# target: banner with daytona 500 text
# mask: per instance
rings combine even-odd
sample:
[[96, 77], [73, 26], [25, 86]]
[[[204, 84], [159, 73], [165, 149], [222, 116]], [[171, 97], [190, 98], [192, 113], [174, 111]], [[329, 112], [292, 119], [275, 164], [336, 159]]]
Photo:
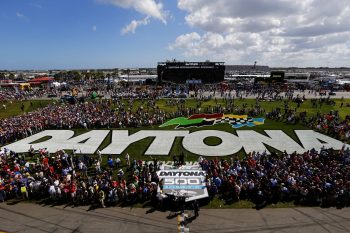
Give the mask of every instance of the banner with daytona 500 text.
[[169, 195], [173, 195], [177, 197], [186, 197], [185, 201], [192, 201], [194, 200], [208, 197], [208, 192], [206, 187], [205, 180], [206, 172], [202, 170], [200, 166], [183, 166], [179, 167], [167, 166], [165, 165], [158, 173], [159, 178], [163, 180], [163, 192]]

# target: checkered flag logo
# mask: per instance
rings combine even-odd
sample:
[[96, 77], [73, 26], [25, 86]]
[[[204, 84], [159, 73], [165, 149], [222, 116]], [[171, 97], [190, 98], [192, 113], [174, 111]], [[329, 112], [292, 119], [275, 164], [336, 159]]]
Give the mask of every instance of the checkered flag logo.
[[259, 123], [261, 118], [244, 117], [245, 116], [241, 117], [227, 117], [217, 118], [214, 123], [214, 124], [227, 123], [231, 125], [232, 125], [233, 128], [239, 128], [246, 125], [251, 127], [257, 125], [257, 124], [253, 122], [257, 122], [256, 121], [255, 119], [259, 119]]
[[218, 118], [215, 120], [215, 124], [224, 123], [228, 123], [233, 125], [236, 124], [241, 123], [239, 124], [244, 124], [248, 122], [253, 122], [253, 118], [250, 117], [246, 118], [238, 118], [226, 117], [224, 118]]

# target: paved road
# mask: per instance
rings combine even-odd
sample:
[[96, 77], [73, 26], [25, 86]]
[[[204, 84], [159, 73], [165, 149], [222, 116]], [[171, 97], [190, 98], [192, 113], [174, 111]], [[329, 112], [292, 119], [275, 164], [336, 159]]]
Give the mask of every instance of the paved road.
[[[304, 96], [308, 99], [313, 99], [324, 98], [328, 97], [329, 90], [328, 92], [327, 90], [327, 95], [320, 96], [318, 92], [315, 96], [315, 92], [309, 92], [309, 90], [307, 90], [303, 92], [299, 91], [295, 91], [293, 95], [296, 98], [298, 94], [300, 97]], [[350, 99], [350, 92], [342, 91], [338, 91], [340, 92], [335, 92], [335, 95], [331, 95], [330, 98], [335, 99], [341, 99], [342, 97], [345, 99]], [[220, 92], [216, 92], [214, 97], [213, 92], [210, 92], [206, 91], [201, 94], [205, 97], [211, 96], [216, 98], [218, 99], [225, 98], [225, 94], [223, 97]], [[256, 95], [243, 95], [244, 98], [249, 99], [254, 99], [258, 96]], [[41, 97], [36, 99], [41, 100], [59, 99], [59, 97], [55, 98]], [[101, 92], [101, 95], [103, 95], [103, 98], [111, 99], [111, 95], [107, 94], [102, 94]], [[87, 92], [81, 93], [81, 91], [78, 95], [78, 97], [87, 96]], [[236, 98], [236, 93], [234, 90], [231, 94]], [[189, 92], [190, 96], [194, 95], [193, 91]], [[225, 92], [227, 99], [228, 97], [228, 92], [229, 91]], [[64, 95], [65, 94], [70, 95], [70, 93], [69, 92], [62, 94]], [[281, 96], [284, 96], [284, 93], [281, 93]]]
[[[316, 96], [314, 92], [310, 92], [307, 90], [303, 92], [299, 91], [295, 91], [293, 94], [294, 97], [297, 97], [299, 95], [301, 97], [305, 96], [306, 99], [310, 99], [327, 98], [328, 96], [328, 90], [327, 95], [320, 96], [319, 93], [316, 93]], [[335, 99], [341, 99], [342, 97], [345, 99], [350, 99], [350, 92], [346, 92], [342, 91], [343, 92], [335, 92], [335, 95], [331, 95], [330, 98]], [[247, 99], [254, 99], [258, 96], [256, 95], [247, 95], [243, 94], [243, 97]], [[222, 96], [220, 92], [216, 92], [214, 97], [217, 98], [224, 98], [225, 96], [226, 95]], [[204, 92], [203, 95], [204, 96], [206, 97], [210, 95], [213, 96], [213, 92]], [[236, 99], [236, 92], [232, 92], [232, 94]], [[281, 93], [280, 96], [285, 96], [285, 93]], [[189, 93], [192, 95], [195, 93], [191, 92]], [[228, 92], [226, 92], [227, 95], [228, 97]]]
[[[62, 206], [43, 206], [35, 204], [23, 203], [12, 205], [0, 203], [0, 231], [15, 232], [125, 232], [129, 233], [138, 232], [177, 232], [177, 218], [168, 219], [169, 212], [159, 212], [157, 211], [147, 214], [148, 209], [115, 208], [97, 209], [88, 211], [88, 207], [79, 207], [75, 208]], [[289, 208], [287, 209], [265, 209], [258, 211], [250, 209], [208, 210], [202, 209], [199, 217], [189, 224], [190, 232], [213, 232], [217, 233], [222, 232], [315, 232], [319, 233], [326, 232], [350, 232], [350, 208], [339, 210], [332, 208], [327, 209], [315, 208]]]

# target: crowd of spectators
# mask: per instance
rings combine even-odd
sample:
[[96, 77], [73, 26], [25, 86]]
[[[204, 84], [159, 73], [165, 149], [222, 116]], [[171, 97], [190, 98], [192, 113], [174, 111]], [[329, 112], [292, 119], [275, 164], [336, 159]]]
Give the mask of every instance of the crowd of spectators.
[[150, 101], [146, 103], [145, 108], [142, 106], [134, 110], [125, 106], [121, 101], [112, 106], [112, 103], [108, 101], [101, 101], [99, 102], [88, 102], [73, 104], [52, 104], [38, 110], [21, 115], [3, 119], [0, 119], [0, 144], [3, 144], [15, 141], [29, 136], [46, 129], [62, 129], [83, 128], [87, 129], [92, 128], [114, 128], [137, 127], [151, 126], [163, 123], [165, 118], [165, 112], [155, 107]]
[[47, 93], [47, 91], [43, 90], [30, 90], [16, 91], [13, 89], [9, 90], [7, 89], [1, 89], [0, 92], [0, 102], [9, 101], [23, 100], [27, 100], [31, 99], [40, 98], [46, 95]]
[[245, 159], [233, 158], [229, 161], [221, 159], [209, 160], [201, 158], [199, 162], [208, 175], [207, 181], [207, 185], [211, 198], [218, 196], [226, 200], [250, 200], [256, 204], [257, 208], [261, 208], [268, 204], [280, 202], [294, 202], [297, 204], [311, 206], [336, 206], [340, 208], [350, 205], [350, 149], [335, 151], [331, 149], [323, 149], [320, 151], [311, 150], [302, 154], [295, 153], [291, 154], [284, 153], [280, 155], [273, 153], [269, 154], [265, 153], [249, 153]]
[[[286, 100], [283, 108], [275, 108], [268, 112], [265, 112], [265, 116], [269, 119], [272, 119], [278, 121], [282, 121], [289, 124], [295, 124], [299, 123], [310, 128], [327, 135], [345, 142], [349, 142], [350, 136], [350, 116], [346, 114], [345, 118], [340, 117], [338, 110], [332, 110], [325, 114], [318, 112], [315, 114], [309, 114], [305, 111], [297, 111], [301, 104], [298, 104], [296, 108], [290, 108], [289, 104]], [[327, 99], [316, 99], [312, 101], [312, 105], [315, 109], [318, 105], [321, 106], [324, 104], [333, 106], [334, 101]]]
[[329, 135], [340, 140], [348, 142], [350, 138], [350, 116], [346, 116], [346, 118], [345, 119], [341, 119], [337, 111], [331, 111], [330, 113], [322, 115], [323, 114], [318, 114], [309, 118], [310, 119], [305, 119], [303, 123], [319, 132]]
[[8, 89], [0, 88], [0, 102], [28, 100], [36, 99], [41, 98], [59, 98], [65, 96], [71, 96], [89, 98], [93, 97], [95, 98], [122, 99], [155, 99], [159, 97], [167, 97], [173, 92], [174, 87], [143, 86], [114, 85], [112, 86], [107, 85], [104, 83], [95, 83], [91, 84], [87, 83], [83, 84], [71, 84], [64, 85], [57, 87], [52, 87], [49, 89], [36, 88], [32, 89], [19, 90], [14, 88]]
[[[173, 199], [161, 191], [162, 182], [156, 173], [160, 166], [156, 158], [149, 162], [134, 159], [127, 154], [125, 158], [108, 156], [107, 162], [103, 162], [101, 154], [94, 157], [82, 155], [68, 154], [62, 150], [50, 155], [43, 149], [34, 156], [24, 156], [5, 150], [0, 152], [0, 201], [11, 199], [46, 199], [52, 203], [65, 203], [77, 205], [88, 205], [104, 207], [108, 205], [120, 205], [149, 202], [151, 206], [161, 209], [171, 209]], [[243, 200], [251, 201], [259, 208], [280, 202], [293, 202], [298, 205], [327, 207], [334, 206], [342, 208], [350, 205], [350, 149], [335, 151], [331, 149], [323, 149], [319, 151], [311, 150], [302, 154], [295, 153], [278, 155], [274, 153], [250, 153], [245, 158], [233, 157], [229, 159], [211, 159], [199, 157], [198, 162], [207, 175], [205, 180], [209, 195], [208, 201], [216, 197], [228, 202]]]
[[86, 156], [69, 155], [64, 151], [59, 151], [54, 154], [49, 155], [45, 149], [41, 149], [34, 157], [30, 156], [26, 158], [11, 151], [3, 150], [0, 154], [0, 201], [16, 198], [19, 199], [41, 199], [49, 198], [49, 202], [70, 203], [77, 205], [93, 205], [105, 207], [107, 203], [111, 205], [119, 203], [134, 203], [139, 200], [146, 201], [150, 200], [155, 203], [159, 190], [157, 191], [159, 180], [156, 171], [158, 166], [156, 158], [151, 164], [145, 164], [140, 161], [133, 160], [129, 157], [124, 159], [108, 157], [106, 165], [102, 165], [103, 161], [101, 155], [96, 157]]

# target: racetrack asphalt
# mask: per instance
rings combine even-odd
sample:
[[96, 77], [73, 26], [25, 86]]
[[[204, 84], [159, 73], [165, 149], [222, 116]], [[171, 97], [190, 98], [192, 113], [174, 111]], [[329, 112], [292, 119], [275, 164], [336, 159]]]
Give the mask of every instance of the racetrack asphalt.
[[[127, 208], [113, 207], [104, 209], [100, 208], [89, 210], [89, 207], [53, 206], [47, 206], [31, 203], [20, 203], [10, 205], [3, 203], [0, 204], [0, 231], [9, 232], [125, 232], [129, 233], [144, 232], [178, 232], [176, 217], [168, 218], [169, 212], [150, 211], [150, 208]], [[333, 208], [266, 208], [261, 210], [247, 209], [204, 209], [200, 210], [199, 217], [188, 224], [189, 232], [213, 232], [217, 233], [222, 232], [239, 232], [243, 233], [254, 232], [315, 232], [319, 233], [326, 232], [350, 232], [350, 208], [345, 208], [340, 210]]]

